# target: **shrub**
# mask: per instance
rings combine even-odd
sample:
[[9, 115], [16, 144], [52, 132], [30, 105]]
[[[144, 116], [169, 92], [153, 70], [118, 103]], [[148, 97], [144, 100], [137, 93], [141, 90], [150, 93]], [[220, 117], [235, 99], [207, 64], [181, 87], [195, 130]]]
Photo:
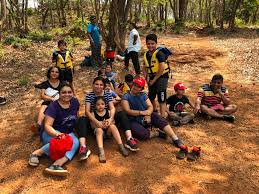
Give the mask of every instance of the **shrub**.
[[62, 28], [53, 28], [50, 32], [51, 35], [58, 36], [65, 34], [65, 30]]
[[36, 31], [33, 31], [29, 32], [28, 38], [34, 41], [48, 41], [52, 40], [53, 36], [51, 34], [40, 31], [34, 30]]
[[30, 80], [28, 76], [26, 75], [24, 75], [20, 77], [17, 82], [20, 87], [25, 86], [27, 86], [29, 84]]
[[15, 48], [29, 48], [27, 47], [31, 46], [31, 40], [29, 40], [25, 38], [21, 38], [13, 36], [9, 36], [5, 38], [3, 42], [3, 43], [7, 45], [11, 45]]
[[65, 39], [65, 40], [68, 44], [69, 46], [74, 47], [80, 44], [80, 38], [76, 37], [67, 36]]

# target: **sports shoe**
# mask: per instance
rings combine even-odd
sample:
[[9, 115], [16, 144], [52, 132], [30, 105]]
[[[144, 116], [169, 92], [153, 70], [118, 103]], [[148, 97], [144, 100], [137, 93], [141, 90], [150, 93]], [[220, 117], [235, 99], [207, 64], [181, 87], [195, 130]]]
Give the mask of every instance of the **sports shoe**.
[[90, 156], [91, 152], [90, 150], [83, 146], [81, 146], [79, 152], [79, 161], [81, 161], [85, 160]]
[[223, 120], [230, 122], [234, 122], [235, 120], [235, 116], [231, 115], [223, 115]]
[[175, 140], [172, 141], [174, 142], [172, 142], [175, 147], [180, 148], [182, 147], [180, 146], [184, 146], [183, 142], [179, 139]]
[[7, 101], [5, 97], [0, 97], [0, 105], [2, 105], [6, 104]]
[[61, 166], [52, 164], [51, 166], [45, 169], [45, 172], [52, 175], [59, 176], [66, 176], [68, 173], [68, 171], [62, 167]]
[[188, 147], [184, 145], [183, 144], [180, 148], [179, 152], [176, 154], [176, 158], [181, 160], [185, 158], [187, 156], [188, 152]]
[[134, 151], [134, 152], [139, 150], [137, 143], [137, 140], [133, 138], [129, 138], [131, 139], [127, 140], [126, 144], [124, 146], [129, 149], [129, 150]]
[[189, 161], [193, 161], [197, 160], [200, 156], [201, 148], [199, 147], [193, 146], [195, 147], [193, 147], [191, 152], [187, 154], [187, 160]]
[[99, 154], [99, 162], [102, 163], [106, 163], [106, 158], [104, 152], [103, 154]]
[[178, 127], [179, 127], [181, 123], [179, 122], [181, 121], [173, 121], [173, 126]]
[[39, 156], [35, 154], [31, 154], [29, 158], [29, 161], [28, 162], [30, 166], [38, 166], [39, 164], [39, 157], [38, 159]]
[[122, 143], [120, 147], [119, 145], [119, 150], [121, 154], [125, 157], [126, 157], [130, 154], [128, 152], [123, 145]]

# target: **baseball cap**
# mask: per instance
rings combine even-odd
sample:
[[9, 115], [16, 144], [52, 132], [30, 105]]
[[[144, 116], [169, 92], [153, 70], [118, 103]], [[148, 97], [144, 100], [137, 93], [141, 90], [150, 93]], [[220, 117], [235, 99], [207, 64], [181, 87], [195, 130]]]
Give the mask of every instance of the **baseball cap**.
[[133, 82], [139, 86], [143, 88], [145, 87], [145, 79], [140, 77], [135, 79], [134, 80]]
[[176, 91], [181, 90], [185, 90], [186, 88], [183, 83], [179, 82], [175, 84], [174, 87], [175, 92]]

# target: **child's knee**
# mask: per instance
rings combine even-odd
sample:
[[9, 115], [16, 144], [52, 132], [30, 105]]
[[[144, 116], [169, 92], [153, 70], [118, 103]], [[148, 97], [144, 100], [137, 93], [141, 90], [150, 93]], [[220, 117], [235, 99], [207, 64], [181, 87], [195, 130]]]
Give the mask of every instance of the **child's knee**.
[[97, 136], [99, 135], [103, 135], [103, 129], [101, 128], [97, 128], [95, 132]]

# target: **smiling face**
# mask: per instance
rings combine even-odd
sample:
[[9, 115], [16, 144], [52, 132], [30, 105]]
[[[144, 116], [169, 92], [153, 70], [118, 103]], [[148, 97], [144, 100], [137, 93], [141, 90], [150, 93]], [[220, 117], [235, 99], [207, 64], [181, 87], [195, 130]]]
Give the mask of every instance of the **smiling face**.
[[108, 64], [105, 68], [105, 72], [108, 73], [110, 73], [112, 70], [111, 66], [109, 65]]
[[60, 97], [59, 99], [64, 102], [70, 102], [71, 98], [72, 100], [73, 94], [71, 87], [67, 86], [65, 86], [61, 88], [60, 93]]
[[146, 44], [149, 51], [152, 52], [156, 50], [157, 44], [155, 41], [151, 40], [147, 40]]
[[98, 94], [102, 93], [104, 89], [104, 85], [103, 81], [99, 80], [96, 80], [93, 85], [93, 91], [97, 94]]
[[140, 94], [140, 92], [144, 89], [142, 87], [135, 83], [134, 82], [131, 89], [131, 93], [134, 95], [136, 95]]
[[219, 88], [220, 90], [223, 84], [223, 80], [212, 80], [211, 83], [211, 88], [215, 91], [219, 90]]
[[50, 74], [50, 78], [53, 79], [58, 79], [59, 77], [59, 72], [58, 68], [55, 67], [51, 69]]
[[58, 47], [60, 51], [64, 51], [67, 47], [66, 44], [61, 44], [59, 45], [58, 46]]
[[185, 94], [185, 90], [177, 90], [176, 93], [177, 95], [182, 96]]
[[105, 89], [106, 91], [110, 91], [111, 90], [111, 86], [110, 83], [106, 83], [105, 85]]
[[100, 99], [96, 101], [96, 109], [98, 112], [102, 112], [105, 108], [105, 101], [104, 103], [103, 99]]

